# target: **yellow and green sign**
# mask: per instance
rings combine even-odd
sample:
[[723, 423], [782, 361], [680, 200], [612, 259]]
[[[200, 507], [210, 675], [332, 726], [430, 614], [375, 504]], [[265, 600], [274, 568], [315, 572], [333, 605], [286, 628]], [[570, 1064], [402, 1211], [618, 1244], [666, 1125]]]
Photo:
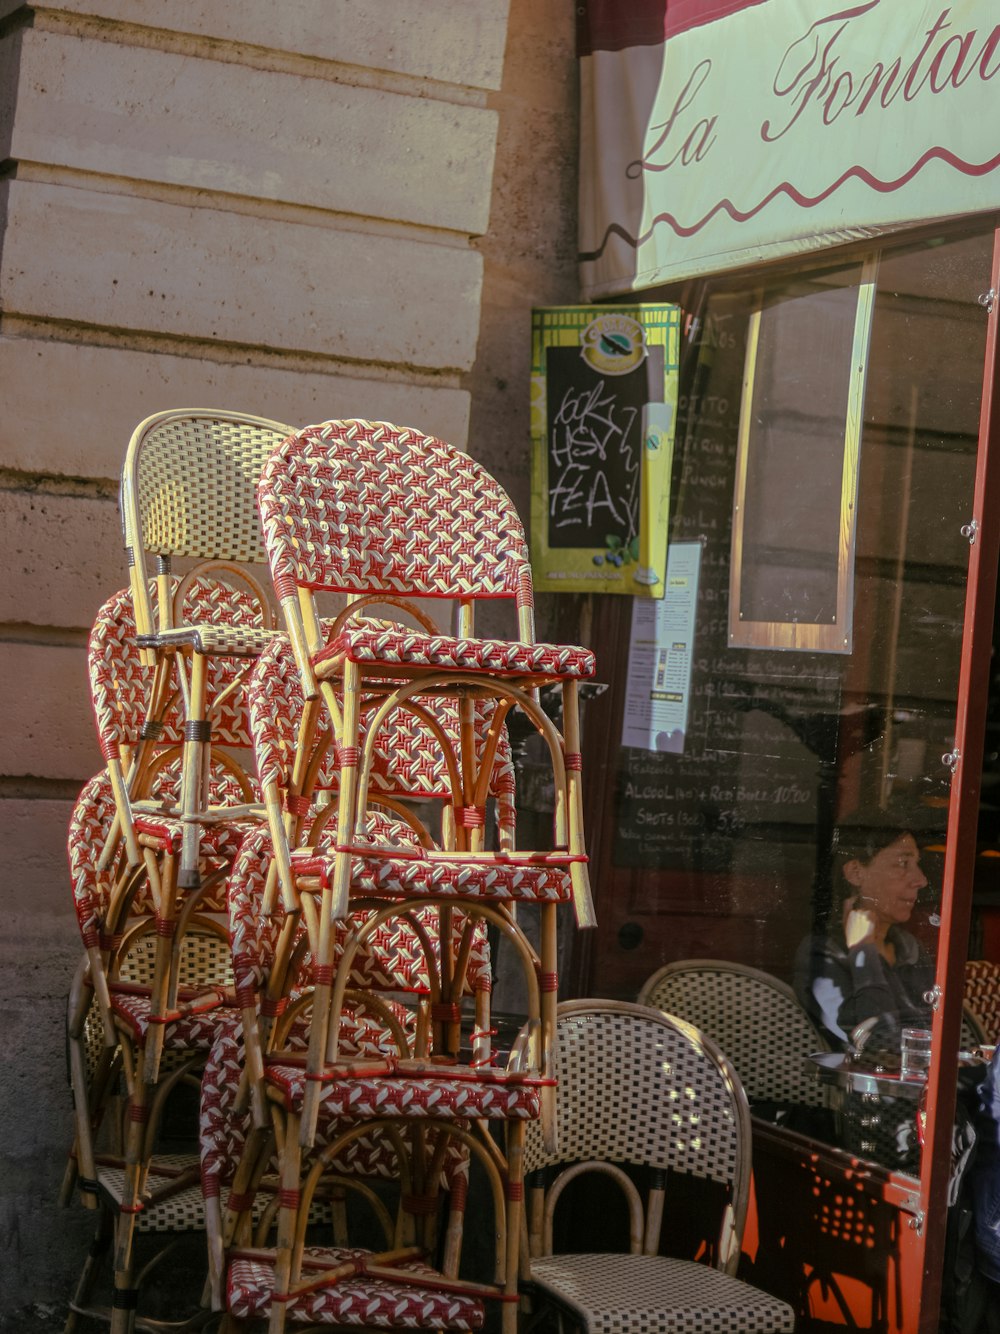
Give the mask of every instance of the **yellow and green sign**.
[[624, 593], [648, 597], [663, 596], [678, 371], [680, 312], [676, 305], [650, 305], [545, 308], [533, 311], [531, 401], [533, 453], [531, 547], [534, 581], [538, 590]]

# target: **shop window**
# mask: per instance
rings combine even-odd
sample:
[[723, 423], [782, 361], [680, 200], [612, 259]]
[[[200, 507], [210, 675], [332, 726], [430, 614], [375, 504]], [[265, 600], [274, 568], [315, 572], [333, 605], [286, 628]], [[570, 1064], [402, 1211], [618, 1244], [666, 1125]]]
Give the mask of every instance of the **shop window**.
[[846, 889], [834, 852], [848, 833], [898, 819], [915, 832], [926, 877], [906, 927], [932, 959], [937, 951], [960, 670], [988, 321], [978, 296], [989, 287], [993, 244], [992, 222], [979, 232], [885, 245], [875, 260], [857, 252], [835, 265], [710, 283], [687, 299], [670, 517], [670, 544], [698, 545], [700, 556], [684, 746], [626, 745], [626, 704], [632, 599], [593, 598], [593, 638], [609, 691], [588, 708], [585, 765], [599, 930], [582, 943], [574, 985], [580, 993], [633, 998], [661, 965], [689, 957], [744, 963], [792, 983], [796, 952], [803, 939], [837, 929]]
[[852, 641], [856, 504], [862, 404], [873, 306], [875, 262], [870, 260], [830, 275], [786, 283], [767, 293], [749, 319], [738, 435], [729, 598], [729, 644], [734, 647], [790, 649], [849, 653]]

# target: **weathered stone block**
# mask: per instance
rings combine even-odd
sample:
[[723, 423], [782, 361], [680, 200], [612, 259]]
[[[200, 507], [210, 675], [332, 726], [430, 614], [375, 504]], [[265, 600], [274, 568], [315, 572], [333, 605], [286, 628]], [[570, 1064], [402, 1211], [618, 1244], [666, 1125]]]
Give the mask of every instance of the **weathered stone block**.
[[6, 313], [159, 334], [439, 370], [467, 370], [475, 359], [482, 263], [476, 252], [394, 236], [367, 234], [14, 178], [0, 184], [0, 209], [6, 194], [6, 229], [0, 261], [0, 305]]
[[417, 384], [348, 374], [333, 367], [327, 372], [259, 366], [251, 361], [231, 364], [172, 354], [29, 338], [0, 337], [0, 401], [6, 406], [0, 421], [0, 458], [6, 468], [74, 477], [118, 479], [130, 435], [137, 424], [153, 412], [186, 405], [243, 411], [300, 426], [337, 417], [360, 417], [416, 426], [462, 447], [468, 440], [469, 392], [446, 384]]
[[206, 190], [472, 234], [486, 231], [497, 117], [494, 111], [317, 78], [53, 32], [30, 30], [23, 33], [16, 109], [7, 152], [11, 158], [113, 176]]
[[85, 649], [44, 644], [0, 642], [0, 678], [4, 683], [5, 715], [8, 721], [0, 768], [0, 774], [84, 781], [101, 768], [103, 763], [98, 747], [96, 730], [90, 706]]

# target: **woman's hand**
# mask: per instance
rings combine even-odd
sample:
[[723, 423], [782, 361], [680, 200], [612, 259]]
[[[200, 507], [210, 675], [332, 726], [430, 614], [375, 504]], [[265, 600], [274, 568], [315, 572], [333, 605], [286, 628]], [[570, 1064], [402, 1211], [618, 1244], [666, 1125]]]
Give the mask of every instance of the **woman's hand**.
[[874, 912], [869, 908], [861, 906], [864, 901], [858, 895], [845, 901], [844, 906], [843, 926], [846, 943], [849, 949], [853, 948], [867, 940], [874, 939], [876, 920]]

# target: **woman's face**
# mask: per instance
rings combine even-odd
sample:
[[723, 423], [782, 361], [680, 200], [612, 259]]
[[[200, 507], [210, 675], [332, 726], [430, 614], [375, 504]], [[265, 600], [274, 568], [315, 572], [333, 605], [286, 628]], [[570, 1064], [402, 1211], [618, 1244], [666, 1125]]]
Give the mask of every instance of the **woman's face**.
[[896, 840], [876, 853], [868, 863], [855, 859], [845, 865], [845, 874], [857, 893], [858, 907], [871, 909], [889, 924], [903, 924], [910, 918], [919, 893], [928, 883], [920, 867], [918, 847], [911, 834], [903, 834]]

